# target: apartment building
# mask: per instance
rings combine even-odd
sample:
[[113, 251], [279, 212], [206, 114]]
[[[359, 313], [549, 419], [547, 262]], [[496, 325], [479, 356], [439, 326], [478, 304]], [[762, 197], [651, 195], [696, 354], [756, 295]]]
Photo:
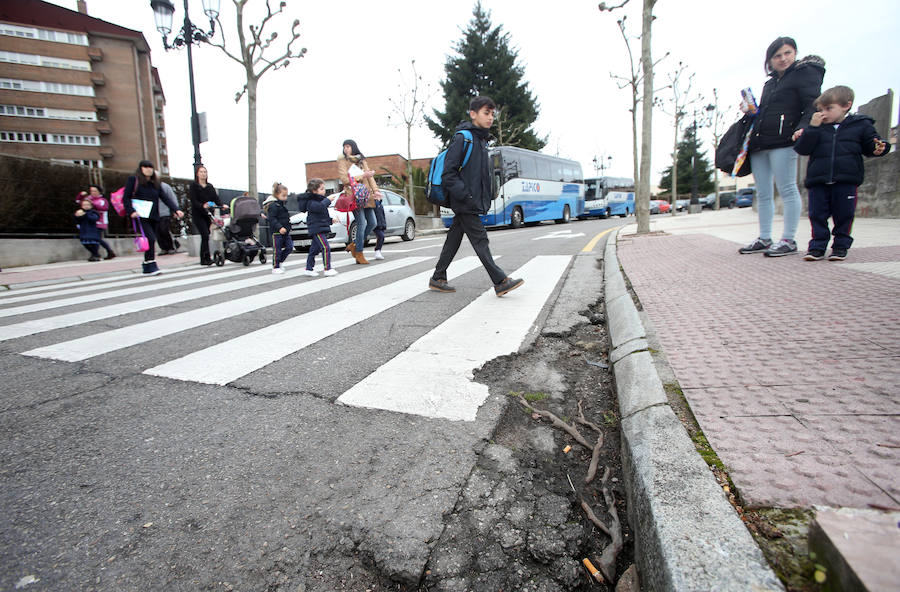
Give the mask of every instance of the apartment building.
[[[390, 181], [392, 172], [406, 180], [406, 169], [407, 159], [397, 153], [388, 155], [370, 156], [366, 159], [370, 168], [375, 172], [375, 180], [378, 185], [382, 185]], [[339, 190], [341, 186], [338, 176], [338, 166], [336, 158], [331, 160], [305, 163], [305, 171], [307, 180], [314, 178], [323, 178], [328, 193]], [[420, 168], [427, 171], [431, 162], [431, 158], [421, 158], [410, 161], [413, 168]]]
[[85, 0], [78, 0], [78, 12], [38, 0], [15, 0], [0, 3], [0, 153], [121, 170], [133, 170], [139, 161], [146, 158], [153, 161], [162, 174], [169, 172], [163, 111], [165, 99], [158, 74], [150, 60], [150, 49], [142, 33], [88, 16]]

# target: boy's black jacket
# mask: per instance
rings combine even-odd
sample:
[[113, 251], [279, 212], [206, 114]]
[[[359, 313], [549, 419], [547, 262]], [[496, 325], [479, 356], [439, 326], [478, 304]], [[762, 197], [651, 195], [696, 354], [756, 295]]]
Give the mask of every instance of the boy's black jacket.
[[794, 143], [791, 138], [795, 130], [808, 124], [815, 109], [812, 104], [819, 95], [825, 71], [823, 59], [817, 56], [807, 56], [801, 60], [795, 61], [780, 78], [774, 72], [766, 83], [759, 101], [760, 111], [755, 123], [749, 147], [750, 152], [761, 150], [788, 147]]
[[467, 144], [462, 135], [454, 134], [447, 151], [442, 178], [442, 184], [448, 196], [451, 209], [456, 213], [485, 214], [489, 208], [492, 200], [491, 189], [490, 166], [487, 147], [488, 130], [479, 127], [470, 122], [463, 122], [454, 131], [471, 130], [473, 138], [473, 148], [468, 162], [462, 170], [458, 170], [464, 160]]
[[[834, 183], [844, 183], [858, 186], [862, 184], [864, 177], [863, 155], [872, 156], [875, 148], [874, 140], [878, 137], [872, 118], [865, 115], [853, 114], [845, 117], [836, 130], [833, 124], [823, 124], [817, 127], [807, 126], [793, 148], [801, 155], [810, 155], [805, 182], [805, 187]], [[885, 154], [890, 151], [890, 144], [886, 143]]]
[[298, 195], [298, 204], [300, 212], [307, 211], [307, 230], [310, 235], [330, 233], [331, 221], [331, 216], [328, 208], [331, 202], [328, 197], [309, 192]]
[[279, 233], [281, 228], [285, 228], [289, 234], [291, 230], [290, 215], [288, 210], [284, 201], [276, 200], [269, 204], [266, 215], [268, 220], [270, 232], [275, 233]]

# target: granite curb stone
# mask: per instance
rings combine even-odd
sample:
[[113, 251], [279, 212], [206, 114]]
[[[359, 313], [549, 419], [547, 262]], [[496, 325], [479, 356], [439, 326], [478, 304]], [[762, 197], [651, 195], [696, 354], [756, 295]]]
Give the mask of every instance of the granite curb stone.
[[[561, 287], [551, 310], [541, 330], [541, 334], [545, 336], [562, 336], [570, 333], [576, 325], [586, 321], [586, 317], [580, 314], [583, 309], [590, 304], [600, 299], [603, 289], [602, 276], [595, 272], [599, 261], [595, 253], [581, 253], [574, 258], [565, 275], [566, 279]], [[594, 295], [586, 302], [585, 295]]]
[[[651, 591], [752, 590], [785, 590], [769, 567], [760, 550], [719, 487], [708, 467], [700, 458], [681, 423], [669, 405], [649, 351], [634, 351], [613, 362], [622, 424], [622, 454], [630, 522], [636, 534], [636, 557], [643, 589]], [[624, 345], [636, 345], [647, 335], [630, 294], [606, 294], [607, 323], [613, 350]], [[615, 249], [618, 231], [607, 244], [604, 267], [607, 286], [617, 292], [625, 286]]]

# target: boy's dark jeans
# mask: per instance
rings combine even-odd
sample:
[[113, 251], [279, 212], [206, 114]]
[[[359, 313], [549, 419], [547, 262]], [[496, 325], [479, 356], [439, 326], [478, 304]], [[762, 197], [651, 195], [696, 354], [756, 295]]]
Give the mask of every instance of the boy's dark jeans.
[[286, 259], [289, 254], [293, 251], [293, 242], [289, 234], [273, 233], [273, 263], [275, 268], [279, 268]]
[[[811, 224], [812, 236], [808, 246], [809, 250], [826, 251], [830, 235], [834, 236], [831, 249], [848, 250], [854, 241], [850, 235], [854, 218], [857, 199], [857, 186], [850, 184], [832, 184], [830, 185], [816, 185], [808, 188], [809, 208], [809, 219]], [[833, 229], [829, 230], [828, 219], [833, 218]]]
[[446, 235], [445, 241], [434, 272], [432, 278], [436, 280], [446, 280], [448, 268], [460, 247], [463, 235], [467, 236], [475, 252], [494, 284], [498, 284], [506, 278], [506, 274], [494, 261], [490, 251], [487, 233], [479, 216], [475, 214], [465, 213], [455, 213], [452, 223]]

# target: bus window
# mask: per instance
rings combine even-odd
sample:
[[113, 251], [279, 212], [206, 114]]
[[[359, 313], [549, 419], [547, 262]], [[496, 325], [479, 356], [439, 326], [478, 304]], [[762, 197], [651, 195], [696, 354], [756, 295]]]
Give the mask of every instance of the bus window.
[[537, 163], [537, 173], [536, 178], [546, 180], [552, 180], [555, 178], [551, 170], [550, 163], [540, 158]]
[[532, 179], [537, 178], [537, 166], [533, 157], [526, 155], [522, 155], [517, 157], [520, 167], [518, 174], [519, 177]]

